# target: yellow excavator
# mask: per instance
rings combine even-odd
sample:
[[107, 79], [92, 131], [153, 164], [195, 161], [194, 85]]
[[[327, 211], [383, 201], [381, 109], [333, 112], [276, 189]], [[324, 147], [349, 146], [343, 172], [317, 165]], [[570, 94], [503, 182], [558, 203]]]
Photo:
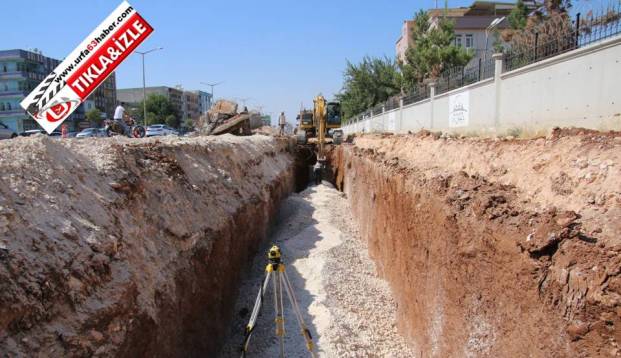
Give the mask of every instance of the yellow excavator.
[[318, 158], [324, 158], [324, 145], [327, 143], [341, 144], [344, 132], [340, 131], [342, 114], [339, 102], [327, 102], [321, 94], [314, 98], [314, 108], [312, 112], [312, 125], [310, 118], [310, 111], [301, 111], [299, 118], [299, 125], [297, 133], [297, 140], [298, 144], [317, 144], [318, 148]]

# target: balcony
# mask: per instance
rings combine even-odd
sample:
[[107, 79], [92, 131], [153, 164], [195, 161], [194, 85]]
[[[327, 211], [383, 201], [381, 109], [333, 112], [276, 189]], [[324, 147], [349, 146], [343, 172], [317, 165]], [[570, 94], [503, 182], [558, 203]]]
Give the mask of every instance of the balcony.
[[17, 71], [13, 71], [11, 72], [0, 72], [0, 80], [3, 79], [20, 79], [24, 78], [29, 79], [40, 81], [43, 81], [46, 75], [39, 73], [35, 72]]
[[0, 118], [9, 117], [19, 115], [27, 116], [27, 113], [22, 108], [18, 108], [16, 109], [6, 110], [4, 111], [0, 111]]
[[14, 97], [18, 97], [22, 98], [27, 96], [28, 93], [26, 91], [20, 90], [10, 90], [6, 91], [0, 91], [0, 98]]

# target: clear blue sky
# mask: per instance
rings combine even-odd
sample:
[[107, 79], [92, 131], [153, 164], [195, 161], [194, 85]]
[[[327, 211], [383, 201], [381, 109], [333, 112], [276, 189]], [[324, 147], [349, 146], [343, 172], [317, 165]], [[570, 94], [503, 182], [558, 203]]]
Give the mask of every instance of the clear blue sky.
[[[330, 99], [340, 89], [346, 60], [357, 62], [365, 55], [394, 57], [394, 47], [400, 32], [402, 21], [411, 17], [420, 8], [434, 7], [435, 0], [416, 1], [396, 0], [265, 0], [195, 1], [185, 0], [131, 0], [129, 1], [156, 30], [141, 47], [142, 51], [161, 46], [164, 50], [147, 55], [147, 86], [180, 84], [187, 89], [210, 90], [199, 82], [225, 82], [214, 89], [216, 98], [249, 98], [248, 107], [263, 106], [264, 113], [272, 112], [273, 120], [281, 110], [285, 112], [292, 123], [302, 101], [308, 108], [312, 103], [312, 98], [320, 92]], [[108, 0], [66, 1], [32, 0], [28, 1], [13, 1], [5, 5], [0, 20], [0, 49], [23, 48], [40, 48], [45, 55], [61, 59], [69, 54], [120, 2]], [[117, 88], [138, 87], [142, 85], [140, 57], [133, 54], [117, 69]], [[449, 7], [465, 6], [471, 4], [472, 0], [450, 0]], [[604, 0], [592, 0], [597, 4]]]

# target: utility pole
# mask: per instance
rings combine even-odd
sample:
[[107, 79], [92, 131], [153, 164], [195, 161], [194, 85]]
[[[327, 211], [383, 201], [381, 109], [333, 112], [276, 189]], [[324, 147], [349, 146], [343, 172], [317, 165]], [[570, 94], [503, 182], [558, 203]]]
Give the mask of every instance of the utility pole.
[[234, 99], [238, 101], [245, 107], [246, 107], [246, 103], [253, 98], [249, 97], [245, 97], [247, 98], [236, 98]]
[[152, 52], [163, 49], [163, 47], [158, 47], [145, 52], [135, 51], [135, 53], [140, 54], [142, 57], [142, 63], [143, 85], [143, 121], [145, 126], [147, 125], [147, 121], [146, 114], [147, 114], [146, 107], [146, 86], [145, 65], [145, 55]]
[[504, 17], [494, 19], [490, 25], [486, 28], [485, 33], [485, 48], [483, 57], [483, 61], [487, 60], [488, 44], [489, 34], [498, 27], [498, 25], [504, 21], [506, 17], [502, 16]]
[[223, 83], [225, 82], [224, 81], [213, 83], [199, 82], [204, 85], [212, 87], [211, 88], [211, 101], [215, 101], [214, 94], [214, 87]]

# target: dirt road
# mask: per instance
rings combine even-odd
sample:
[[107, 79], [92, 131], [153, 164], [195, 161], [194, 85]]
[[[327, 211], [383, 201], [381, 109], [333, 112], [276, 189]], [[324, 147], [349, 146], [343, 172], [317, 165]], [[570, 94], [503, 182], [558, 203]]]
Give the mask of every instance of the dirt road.
[[[235, 310], [236, 314], [225, 346], [222, 352], [221, 357], [237, 357], [243, 338], [243, 329], [246, 324], [264, 274], [266, 259], [264, 254], [270, 245], [276, 244], [281, 247], [289, 276], [291, 280], [305, 320], [313, 336], [320, 356], [331, 357], [408, 357], [413, 356], [396, 330], [395, 305], [387, 283], [376, 276], [375, 266], [368, 256], [366, 247], [358, 238], [346, 198], [339, 192], [325, 185], [320, 185], [291, 196], [283, 203], [275, 230], [263, 249], [253, 262], [252, 268], [242, 284]], [[274, 312], [270, 291], [250, 344], [249, 357], [277, 357], [279, 347], [274, 332]], [[285, 349], [287, 357], [303, 357], [308, 355], [292, 311], [285, 307], [285, 324], [286, 334]]]

